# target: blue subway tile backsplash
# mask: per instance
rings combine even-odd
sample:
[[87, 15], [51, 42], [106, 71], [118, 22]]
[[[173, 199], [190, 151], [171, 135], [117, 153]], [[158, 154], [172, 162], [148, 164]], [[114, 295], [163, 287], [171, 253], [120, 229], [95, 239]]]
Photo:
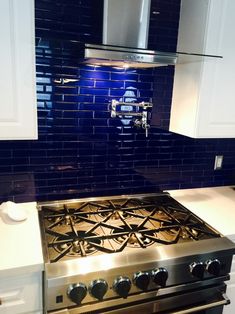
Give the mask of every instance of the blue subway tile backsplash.
[[[89, 66], [81, 63], [82, 42], [101, 43], [101, 32], [102, 0], [35, 0], [36, 34], [37, 95], [39, 139], [35, 141], [0, 141], [0, 201], [11, 200], [18, 202], [37, 200], [42, 201], [102, 195], [154, 192], [160, 189], [172, 189], [227, 185], [235, 184], [235, 139], [204, 139], [196, 140], [166, 131], [169, 123], [174, 70], [172, 66], [149, 69], [125, 69]], [[176, 47], [180, 0], [152, 0], [149, 43], [149, 49], [174, 51]], [[150, 127], [148, 139], [145, 136], [145, 130], [134, 126], [133, 119], [126, 114], [121, 117], [111, 118], [110, 103], [113, 98], [119, 101], [139, 101], [153, 102], [157, 113], [154, 118], [154, 126]], [[213, 171], [215, 155], [224, 155], [223, 170]], [[120, 110], [135, 110], [131, 105]]]

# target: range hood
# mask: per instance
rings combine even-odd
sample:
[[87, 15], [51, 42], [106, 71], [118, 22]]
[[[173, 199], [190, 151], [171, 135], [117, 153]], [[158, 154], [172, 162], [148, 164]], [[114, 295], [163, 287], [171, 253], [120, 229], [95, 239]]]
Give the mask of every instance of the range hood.
[[102, 45], [85, 44], [85, 63], [100, 65], [122, 67], [126, 68], [131, 67], [135, 67], [142, 68], [163, 66], [170, 65], [175, 65], [177, 60], [177, 54], [171, 53], [165, 53], [151, 50], [147, 50], [149, 28], [151, 0], [104, 0], [103, 21], [103, 36]]
[[143, 68], [165, 66], [170, 65], [174, 65], [182, 63], [197, 62], [207, 59], [216, 58], [222, 58], [221, 56], [196, 53], [192, 52], [178, 52], [174, 53], [149, 50], [147, 49], [148, 41], [150, 14], [151, 0], [104, 0], [103, 17], [103, 36], [101, 45], [91, 44], [85, 44], [84, 63], [100, 66], [109, 66], [127, 68], [131, 67], [136, 68]]

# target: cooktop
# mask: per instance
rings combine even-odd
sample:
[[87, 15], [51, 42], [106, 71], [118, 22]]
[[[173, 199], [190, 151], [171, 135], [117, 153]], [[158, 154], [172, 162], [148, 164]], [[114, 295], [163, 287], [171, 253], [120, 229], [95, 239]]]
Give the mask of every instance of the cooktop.
[[40, 214], [40, 219], [46, 242], [46, 252], [48, 260], [52, 263], [62, 260], [104, 253], [112, 253], [137, 249], [145, 249], [150, 247], [214, 238], [221, 236], [218, 232], [175, 200], [168, 193], [160, 193], [158, 194], [150, 194], [140, 195], [104, 197], [91, 198], [76, 200], [69, 200], [39, 204]]

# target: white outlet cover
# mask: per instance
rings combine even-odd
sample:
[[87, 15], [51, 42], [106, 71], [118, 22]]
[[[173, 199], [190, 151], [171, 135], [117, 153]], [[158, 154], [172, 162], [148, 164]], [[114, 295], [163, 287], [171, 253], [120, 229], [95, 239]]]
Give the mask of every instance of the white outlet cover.
[[215, 157], [214, 170], [218, 170], [222, 169], [223, 159], [223, 155], [218, 155], [216, 156]]

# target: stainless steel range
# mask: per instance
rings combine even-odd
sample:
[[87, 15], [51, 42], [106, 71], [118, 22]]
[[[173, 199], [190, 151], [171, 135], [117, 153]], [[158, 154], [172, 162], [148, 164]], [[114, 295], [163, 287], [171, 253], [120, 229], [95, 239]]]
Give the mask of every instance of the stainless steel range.
[[105, 197], [43, 203], [39, 203], [39, 209], [45, 260], [45, 301], [46, 313], [94, 313], [175, 313], [179, 314], [194, 313], [222, 313], [223, 306], [230, 303], [225, 294], [226, 288], [225, 280], [229, 280], [232, 257], [235, 252], [234, 244], [184, 207], [166, 193], [157, 194]]

